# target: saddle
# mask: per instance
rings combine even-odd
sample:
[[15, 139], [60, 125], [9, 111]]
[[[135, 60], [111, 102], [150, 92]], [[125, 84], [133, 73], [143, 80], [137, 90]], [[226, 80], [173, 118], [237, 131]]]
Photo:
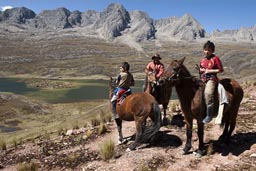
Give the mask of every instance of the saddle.
[[128, 90], [119, 92], [119, 96], [117, 100], [117, 104], [120, 105], [124, 102], [125, 98], [131, 94], [132, 94], [130, 87]]

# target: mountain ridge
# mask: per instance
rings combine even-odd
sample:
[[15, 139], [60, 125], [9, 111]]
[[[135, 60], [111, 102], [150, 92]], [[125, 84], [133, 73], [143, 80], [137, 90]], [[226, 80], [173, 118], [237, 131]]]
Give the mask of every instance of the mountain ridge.
[[153, 19], [145, 12], [139, 10], [127, 11], [122, 4], [112, 3], [101, 12], [90, 10], [83, 12], [76, 10], [72, 12], [67, 9], [62, 7], [52, 10], [44, 10], [37, 14], [33, 11], [25, 7], [21, 7], [8, 9], [0, 13], [0, 32], [6, 31], [10, 31], [12, 26], [19, 27], [14, 31], [30, 31], [32, 32], [46, 30], [52, 30], [50, 31], [58, 30], [80, 28], [84, 31], [97, 35], [106, 40], [111, 41], [119, 37], [128, 36], [134, 41], [137, 42], [152, 40], [169, 41], [199, 41], [203, 39], [210, 39], [218, 41], [239, 42], [245, 42], [254, 43], [256, 39], [256, 25], [249, 28], [242, 27], [242, 28], [235, 30], [229, 30], [219, 31], [218, 29], [214, 30], [211, 34], [206, 32], [201, 24], [191, 15], [187, 13], [180, 17], [171, 16], [163, 19]]

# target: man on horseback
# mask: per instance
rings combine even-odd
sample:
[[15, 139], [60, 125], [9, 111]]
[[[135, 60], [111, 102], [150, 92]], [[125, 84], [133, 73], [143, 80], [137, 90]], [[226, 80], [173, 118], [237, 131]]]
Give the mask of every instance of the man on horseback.
[[215, 50], [215, 45], [211, 41], [207, 41], [204, 45], [203, 48], [204, 54], [205, 56], [201, 59], [200, 64], [200, 76], [203, 82], [205, 82], [205, 88], [204, 93], [205, 101], [207, 109], [206, 112], [206, 116], [203, 121], [203, 123], [208, 123], [212, 120], [212, 116], [214, 108], [214, 92], [219, 80], [218, 79], [217, 74], [223, 72], [223, 69], [222, 64], [219, 58], [219, 57], [214, 54], [213, 54]]
[[159, 80], [159, 78], [163, 75], [164, 71], [164, 64], [159, 61], [162, 59], [158, 53], [157, 53], [150, 59], [154, 60], [147, 64], [145, 71], [147, 75], [148, 74], [154, 73], [157, 80]]
[[146, 89], [146, 85], [148, 81], [152, 81], [153, 80], [148, 80], [148, 76], [153, 76], [155, 81], [153, 82], [157, 85], [159, 85], [159, 82], [158, 82], [161, 76], [163, 75], [164, 71], [164, 64], [159, 61], [162, 59], [158, 53], [157, 53], [151, 58], [152, 60], [152, 61], [148, 63], [146, 67], [145, 72], [147, 75], [144, 82], [143, 91], [147, 90]]
[[115, 119], [119, 118], [117, 114], [116, 109], [117, 99], [123, 95], [123, 94], [128, 92], [128, 90], [131, 94], [130, 86], [134, 86], [135, 84], [134, 78], [132, 74], [129, 71], [130, 66], [128, 62], [123, 62], [120, 67], [120, 74], [117, 76], [116, 83], [118, 85], [111, 100], [112, 106], [112, 112], [114, 116], [114, 120]]

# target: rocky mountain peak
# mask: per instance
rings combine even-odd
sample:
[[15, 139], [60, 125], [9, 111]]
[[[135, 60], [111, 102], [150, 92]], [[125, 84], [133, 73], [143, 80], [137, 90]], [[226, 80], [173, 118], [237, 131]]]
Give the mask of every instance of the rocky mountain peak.
[[190, 41], [205, 37], [205, 31], [198, 21], [193, 18], [190, 14], [186, 14], [179, 18], [177, 17], [172, 17], [155, 21], [157, 30], [156, 37], [160, 39], [169, 40], [179, 40]]
[[117, 4], [111, 3], [102, 13], [101, 11], [99, 20], [97, 20], [94, 26], [97, 29], [99, 29], [100, 34], [104, 37], [108, 39], [112, 39], [113, 38], [121, 35], [121, 31], [123, 31], [128, 25], [130, 21], [130, 16], [128, 12], [121, 4]]
[[73, 26], [71, 27], [80, 26], [81, 25], [81, 21], [82, 19], [81, 15], [82, 13], [80, 11], [76, 10], [74, 11], [70, 14], [68, 18], [68, 22]]
[[21, 8], [16, 8], [8, 9], [0, 13], [0, 21], [6, 21], [10, 23], [14, 23], [23, 24], [29, 19], [31, 19], [35, 17], [36, 16], [35, 12], [34, 12], [31, 10], [25, 7], [19, 7]]
[[150, 18], [147, 13], [137, 10], [130, 12], [131, 19], [130, 30], [129, 28], [129, 33], [132, 34], [136, 41], [139, 42], [145, 40], [154, 39], [155, 37], [155, 33], [156, 31], [154, 26], [153, 19]]
[[205, 37], [205, 31], [199, 22], [195, 19], [189, 14], [186, 14], [180, 18], [175, 24], [174, 28], [173, 29], [173, 35], [177, 36], [181, 39], [186, 40], [193, 40], [197, 38], [201, 38]]
[[68, 21], [68, 17], [69, 17], [71, 13], [68, 9], [64, 8], [57, 8], [59, 9], [49, 10], [44, 10], [35, 17], [35, 19], [30, 22], [32, 26], [36, 28], [47, 29], [53, 29], [55, 30], [61, 28], [61, 29], [68, 28], [72, 27], [70, 23]]

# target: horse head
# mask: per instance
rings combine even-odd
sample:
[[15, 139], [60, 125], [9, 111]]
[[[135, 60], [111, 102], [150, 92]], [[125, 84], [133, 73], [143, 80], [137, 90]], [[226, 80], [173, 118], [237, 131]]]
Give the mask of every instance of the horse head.
[[109, 88], [109, 97], [110, 99], [113, 95], [114, 91], [117, 86], [116, 81], [116, 79], [113, 79], [110, 75]]
[[167, 80], [171, 81], [173, 85], [179, 84], [180, 81], [184, 79], [192, 78], [194, 76], [191, 76], [190, 72], [188, 70], [183, 64], [184, 63], [185, 57], [181, 58], [183, 59], [177, 60], [172, 60], [168, 66], [164, 74], [164, 76], [165, 76]]

